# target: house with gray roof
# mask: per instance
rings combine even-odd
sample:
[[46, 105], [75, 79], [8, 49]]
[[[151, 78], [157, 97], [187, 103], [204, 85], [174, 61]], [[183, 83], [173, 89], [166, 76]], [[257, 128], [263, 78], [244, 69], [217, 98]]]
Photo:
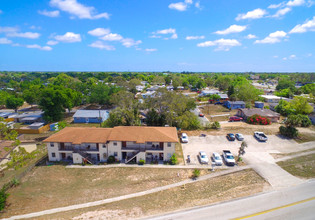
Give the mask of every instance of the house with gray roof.
[[73, 115], [74, 123], [100, 123], [108, 119], [109, 115], [109, 112], [106, 110], [77, 110], [75, 114]]
[[250, 109], [247, 108], [243, 109], [239, 109], [237, 113], [237, 116], [244, 118], [246, 121], [247, 119], [247, 118], [252, 116], [255, 115], [260, 115], [260, 116], [268, 118], [272, 122], [278, 122], [280, 118], [280, 114], [272, 111], [269, 109], [264, 109], [256, 108]]

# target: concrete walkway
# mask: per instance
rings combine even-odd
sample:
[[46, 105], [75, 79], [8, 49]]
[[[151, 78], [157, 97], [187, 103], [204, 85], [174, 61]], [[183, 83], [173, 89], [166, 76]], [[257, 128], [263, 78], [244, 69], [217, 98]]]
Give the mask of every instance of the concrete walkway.
[[315, 153], [315, 149], [314, 151], [310, 151], [299, 153], [292, 155], [282, 157], [275, 160], [277, 162], [284, 161], [298, 157], [302, 156], [311, 155], [309, 154], [313, 154]]
[[[70, 168], [87, 169], [94, 169], [113, 168], [149, 168], [168, 169], [212, 169], [212, 166], [210, 165], [197, 165], [193, 164], [187, 165], [165, 165], [161, 164], [157, 165], [145, 164], [146, 165], [130, 164], [126, 164], [120, 163], [120, 164], [100, 165], [88, 165], [84, 166], [80, 165], [70, 165], [66, 166], [66, 168]], [[230, 167], [222, 166], [215, 166], [215, 169], [226, 169]]]
[[289, 173], [276, 164], [275, 160], [269, 153], [265, 152], [250, 152], [246, 154], [246, 159], [245, 161], [260, 175], [267, 181], [269, 182], [271, 186], [275, 189], [282, 189], [282, 188], [294, 186], [302, 183], [305, 182], [305, 181], [294, 176]]
[[243, 166], [239, 167], [234, 167], [230, 169], [219, 172], [217, 172], [202, 176], [195, 180], [189, 179], [183, 181], [168, 185], [154, 188], [149, 190], [144, 191], [116, 197], [92, 202], [85, 203], [74, 205], [57, 208], [42, 211], [26, 214], [14, 216], [8, 218], [6, 218], [10, 220], [17, 219], [33, 218], [45, 215], [53, 214], [61, 212], [69, 211], [79, 209], [85, 208], [102, 205], [123, 200], [142, 196], [162, 191], [176, 187], [182, 186], [184, 185], [193, 183], [206, 180], [212, 178], [233, 173], [250, 168], [249, 166]]

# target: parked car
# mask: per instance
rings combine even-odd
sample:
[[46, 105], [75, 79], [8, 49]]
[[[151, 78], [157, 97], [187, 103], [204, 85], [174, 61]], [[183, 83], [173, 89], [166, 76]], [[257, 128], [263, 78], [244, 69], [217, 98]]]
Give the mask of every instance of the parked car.
[[242, 141], [244, 140], [244, 136], [241, 134], [239, 133], [238, 132], [235, 136], [237, 140]]
[[200, 163], [204, 164], [208, 164], [209, 162], [209, 160], [205, 152], [204, 151], [200, 151], [199, 154], [200, 159]]
[[215, 165], [220, 166], [224, 163], [223, 162], [221, 156], [220, 157], [219, 153], [213, 152], [212, 157], [212, 158], [215, 163]]
[[254, 136], [258, 141], [265, 142], [268, 140], [267, 136], [262, 132], [255, 131], [254, 134]]
[[230, 133], [227, 134], [227, 139], [230, 141], [235, 141], [235, 138], [234, 134]]
[[182, 133], [181, 138], [181, 142], [184, 143], [188, 143], [188, 137], [186, 133]]
[[222, 105], [224, 103], [220, 102], [217, 102], [213, 104], [217, 105]]
[[199, 115], [199, 117], [204, 117], [204, 114], [200, 112]]
[[241, 117], [235, 116], [231, 116], [229, 119], [230, 122], [237, 121], [241, 121], [244, 119]]
[[226, 165], [233, 166], [235, 165], [235, 160], [233, 154], [228, 150], [223, 150], [223, 157], [226, 164]]

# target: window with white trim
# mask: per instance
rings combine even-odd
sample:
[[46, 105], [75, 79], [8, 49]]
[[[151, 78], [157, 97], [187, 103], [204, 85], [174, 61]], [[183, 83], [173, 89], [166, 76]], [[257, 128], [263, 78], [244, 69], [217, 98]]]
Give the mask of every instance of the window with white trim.
[[117, 142], [113, 142], [113, 146], [117, 146]]
[[169, 143], [168, 141], [167, 146], [170, 147], [172, 146], [170, 141]]
[[56, 157], [56, 154], [54, 153], [52, 153], [52, 157]]
[[50, 147], [54, 147], [54, 143], [50, 143]]

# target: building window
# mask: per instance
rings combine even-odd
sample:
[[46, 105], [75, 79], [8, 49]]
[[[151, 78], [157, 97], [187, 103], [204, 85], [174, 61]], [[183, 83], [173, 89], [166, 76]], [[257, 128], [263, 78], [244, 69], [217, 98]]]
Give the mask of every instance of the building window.
[[152, 142], [147, 142], [148, 145], [152, 145]]
[[114, 156], [117, 157], [118, 155], [118, 153], [116, 152], [114, 152]]
[[103, 148], [106, 148], [106, 146], [107, 145], [103, 144]]
[[52, 157], [56, 157], [55, 153], [52, 153]]
[[167, 146], [170, 147], [171, 147], [171, 142], [168, 142]]
[[50, 146], [53, 147], [54, 147], [54, 143], [50, 143]]
[[113, 145], [116, 146], [117, 146], [117, 142], [113, 142]]

